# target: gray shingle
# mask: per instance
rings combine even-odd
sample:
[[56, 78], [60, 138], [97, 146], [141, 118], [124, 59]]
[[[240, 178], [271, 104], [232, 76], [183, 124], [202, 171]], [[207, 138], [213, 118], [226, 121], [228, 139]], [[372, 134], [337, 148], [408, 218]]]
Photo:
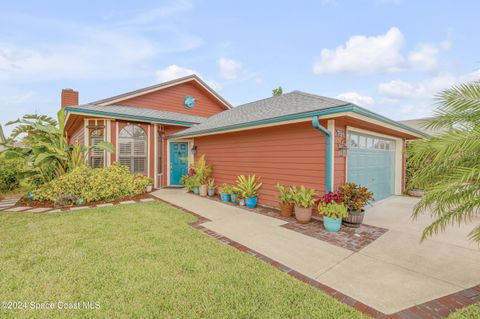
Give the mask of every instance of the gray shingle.
[[202, 123], [172, 135], [174, 137], [187, 136], [213, 130], [230, 127], [229, 126], [249, 123], [291, 115], [304, 113], [342, 106], [351, 104], [351, 103], [331, 98], [311, 94], [298, 91], [294, 91], [289, 93], [241, 105], [214, 115]]
[[130, 106], [118, 105], [110, 105], [104, 106], [89, 104], [74, 106], [64, 108], [68, 111], [85, 113], [90, 114], [97, 114], [102, 115], [115, 114], [121, 116], [143, 118], [158, 122], [174, 122], [180, 122], [186, 125], [192, 125], [204, 122], [206, 119], [205, 117], [195, 116], [179, 113], [169, 112], [151, 109]]

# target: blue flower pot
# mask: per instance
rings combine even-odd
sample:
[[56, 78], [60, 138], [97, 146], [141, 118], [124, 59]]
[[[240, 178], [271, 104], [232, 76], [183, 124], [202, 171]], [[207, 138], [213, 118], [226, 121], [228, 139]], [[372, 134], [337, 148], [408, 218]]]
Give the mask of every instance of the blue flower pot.
[[342, 218], [331, 218], [324, 216], [323, 217], [323, 223], [326, 230], [330, 232], [337, 232], [339, 231], [341, 226]]
[[33, 194], [31, 191], [26, 194], [26, 198], [29, 200], [33, 200]]
[[231, 195], [230, 194], [220, 193], [221, 201], [226, 203], [230, 201], [231, 197]]
[[195, 186], [194, 189], [194, 194], [197, 194], [197, 196], [200, 192], [200, 187], [199, 186]]
[[249, 208], [255, 208], [257, 205], [257, 198], [256, 196], [254, 197], [246, 197], [245, 200], [246, 206]]
[[239, 204], [238, 195], [239, 194], [231, 194], [231, 201], [234, 205], [238, 205]]

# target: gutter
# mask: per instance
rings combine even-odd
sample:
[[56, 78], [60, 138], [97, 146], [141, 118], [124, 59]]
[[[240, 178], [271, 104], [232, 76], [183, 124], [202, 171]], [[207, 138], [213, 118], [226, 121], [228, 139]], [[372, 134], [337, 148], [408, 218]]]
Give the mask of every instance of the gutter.
[[332, 137], [330, 132], [324, 127], [319, 123], [319, 120], [317, 116], [313, 116], [312, 119], [312, 126], [316, 129], [324, 134], [326, 139], [326, 163], [325, 167], [326, 171], [325, 178], [325, 185], [326, 193], [329, 192], [334, 191], [332, 190], [331, 179], [331, 172], [332, 164], [331, 159], [332, 155], [332, 151], [331, 147], [332, 143]]

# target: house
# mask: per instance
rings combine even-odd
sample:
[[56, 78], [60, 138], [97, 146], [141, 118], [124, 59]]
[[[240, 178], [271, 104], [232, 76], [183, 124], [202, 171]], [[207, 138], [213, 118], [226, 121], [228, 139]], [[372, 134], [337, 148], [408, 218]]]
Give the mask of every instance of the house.
[[86, 104], [79, 105], [78, 92], [67, 88], [62, 91], [62, 106], [66, 111], [66, 132], [71, 142], [92, 145], [102, 140], [110, 141], [116, 148], [116, 153], [112, 154], [97, 150], [89, 154], [88, 162], [94, 167], [101, 167], [116, 162], [127, 165], [133, 173], [141, 173], [152, 177], [156, 188], [180, 185], [180, 177], [188, 172], [187, 160], [205, 154], [209, 163], [213, 165], [213, 172], [217, 185], [224, 183], [233, 183], [239, 174], [257, 174], [263, 183], [258, 202], [264, 205], [277, 205], [277, 194], [274, 184], [278, 181], [285, 184], [302, 184], [316, 189], [320, 193], [333, 189], [346, 181], [357, 182], [373, 191], [378, 201], [393, 194], [401, 194], [404, 189], [405, 140], [422, 138], [422, 132], [372, 112], [348, 102], [297, 91], [233, 107], [196, 75], [182, 78]]
[[429, 127], [430, 122], [432, 121], [433, 117], [428, 117], [426, 118], [422, 118], [414, 119], [399, 121], [401, 123], [413, 128], [426, 134], [434, 136], [439, 135], [446, 132], [448, 130], [444, 128], [433, 128]]

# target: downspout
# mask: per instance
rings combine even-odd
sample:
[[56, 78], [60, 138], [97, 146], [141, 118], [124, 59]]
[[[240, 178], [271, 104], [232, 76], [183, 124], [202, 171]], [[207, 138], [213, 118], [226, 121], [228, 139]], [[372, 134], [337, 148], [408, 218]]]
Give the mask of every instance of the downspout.
[[331, 179], [331, 171], [332, 165], [331, 160], [332, 152], [331, 148], [332, 140], [331, 142], [332, 137], [330, 132], [324, 127], [320, 124], [317, 116], [313, 116], [312, 119], [312, 123], [313, 127], [324, 134], [326, 138], [326, 164], [325, 171], [326, 169], [325, 180], [325, 186], [326, 192], [330, 192], [334, 190], [332, 190]]

